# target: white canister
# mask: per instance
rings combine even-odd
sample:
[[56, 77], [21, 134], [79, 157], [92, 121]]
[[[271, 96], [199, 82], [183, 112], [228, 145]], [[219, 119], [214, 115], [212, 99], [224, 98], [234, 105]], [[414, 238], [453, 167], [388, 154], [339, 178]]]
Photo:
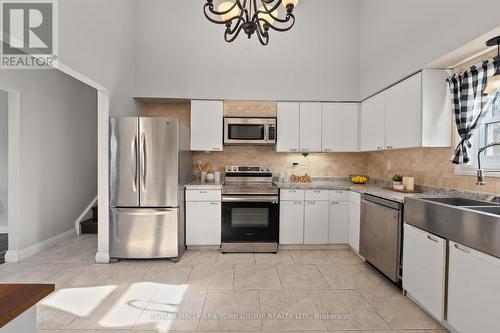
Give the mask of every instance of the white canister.
[[208, 173], [206, 176], [206, 182], [214, 182], [214, 178], [215, 178], [213, 173]]
[[205, 182], [206, 180], [207, 172], [201, 172], [200, 179], [201, 182]]

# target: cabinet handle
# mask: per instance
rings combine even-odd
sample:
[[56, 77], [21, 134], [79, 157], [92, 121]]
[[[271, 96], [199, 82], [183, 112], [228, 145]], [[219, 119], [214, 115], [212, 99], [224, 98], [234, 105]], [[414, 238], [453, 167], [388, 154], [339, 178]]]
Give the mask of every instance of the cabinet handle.
[[212, 202], [209, 204], [214, 205], [219, 205], [219, 203], [217, 202]]
[[438, 243], [439, 243], [439, 240], [436, 239], [430, 235], [427, 235], [427, 238], [432, 241]]
[[296, 193], [296, 190], [289, 190], [290, 193]]
[[289, 149], [290, 152], [297, 152], [297, 149]]
[[321, 193], [321, 190], [315, 190], [312, 192], [317, 193]]
[[389, 145], [388, 144], [387, 149], [392, 149], [395, 147], [391, 145]]
[[308, 204], [313, 205], [317, 203], [313, 201], [308, 201]]
[[376, 148], [378, 149], [376, 150], [382, 150], [384, 148], [380, 146]]
[[331, 149], [324, 149], [324, 152], [331, 152]]
[[460, 244], [454, 244], [454, 247], [459, 250], [466, 253], [470, 254], [472, 252], [469, 249], [459, 245]]
[[209, 192], [205, 191], [200, 190], [199, 193], [201, 194], [205, 194]]
[[302, 205], [304, 203], [301, 201], [295, 201], [294, 204], [298, 205]]
[[331, 202], [332, 205], [339, 205], [339, 202]]

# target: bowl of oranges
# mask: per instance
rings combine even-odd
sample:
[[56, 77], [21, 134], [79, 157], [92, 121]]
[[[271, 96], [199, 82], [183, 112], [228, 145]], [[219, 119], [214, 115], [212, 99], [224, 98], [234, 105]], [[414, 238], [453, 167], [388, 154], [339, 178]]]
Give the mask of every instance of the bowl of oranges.
[[355, 184], [366, 184], [368, 182], [369, 178], [368, 176], [362, 175], [351, 175], [350, 178], [351, 182]]

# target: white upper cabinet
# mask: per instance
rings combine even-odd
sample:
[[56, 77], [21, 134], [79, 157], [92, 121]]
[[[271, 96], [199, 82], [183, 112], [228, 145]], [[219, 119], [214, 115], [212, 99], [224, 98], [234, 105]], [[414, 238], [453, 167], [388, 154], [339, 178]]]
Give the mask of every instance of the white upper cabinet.
[[361, 119], [360, 123], [361, 139], [361, 150], [366, 151], [381, 150], [385, 148], [385, 94], [383, 92], [366, 100], [361, 103]]
[[358, 151], [358, 125], [359, 103], [322, 103], [322, 152], [353, 152]]
[[422, 125], [421, 121], [422, 115], [422, 79], [421, 72], [388, 89], [385, 93], [385, 117], [386, 145], [386, 149], [417, 147], [421, 145], [422, 139]]
[[361, 103], [361, 124], [360, 128], [361, 146], [361, 151], [368, 151], [386, 149], [421, 147], [447, 147], [451, 146], [452, 111], [449, 90], [445, 79], [452, 74], [447, 70], [426, 69], [402, 81]]
[[193, 100], [191, 103], [191, 151], [223, 151], [223, 101], [205, 101]]
[[300, 139], [299, 133], [300, 127], [300, 102], [278, 102], [277, 107], [277, 141], [276, 150], [279, 152], [298, 152]]
[[321, 144], [322, 136], [321, 132], [322, 130], [322, 108], [320, 102], [300, 102], [300, 152], [322, 152], [322, 142]]

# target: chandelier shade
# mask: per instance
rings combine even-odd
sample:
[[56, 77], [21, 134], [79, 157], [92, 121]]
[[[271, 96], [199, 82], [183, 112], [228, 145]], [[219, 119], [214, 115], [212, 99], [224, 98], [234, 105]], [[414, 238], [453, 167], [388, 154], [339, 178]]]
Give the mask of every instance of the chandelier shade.
[[[232, 42], [239, 36], [242, 31], [247, 35], [249, 40], [255, 33], [262, 45], [268, 45], [269, 41], [269, 31], [272, 30], [282, 32], [290, 30], [293, 26], [295, 22], [295, 18], [293, 11], [299, 0], [238, 0], [221, 2], [217, 7], [214, 3], [214, 0], [206, 0], [204, 7], [204, 13], [207, 19], [211, 22], [225, 25], [226, 29], [224, 33], [224, 38], [226, 42]], [[281, 12], [283, 7], [285, 12]]]

